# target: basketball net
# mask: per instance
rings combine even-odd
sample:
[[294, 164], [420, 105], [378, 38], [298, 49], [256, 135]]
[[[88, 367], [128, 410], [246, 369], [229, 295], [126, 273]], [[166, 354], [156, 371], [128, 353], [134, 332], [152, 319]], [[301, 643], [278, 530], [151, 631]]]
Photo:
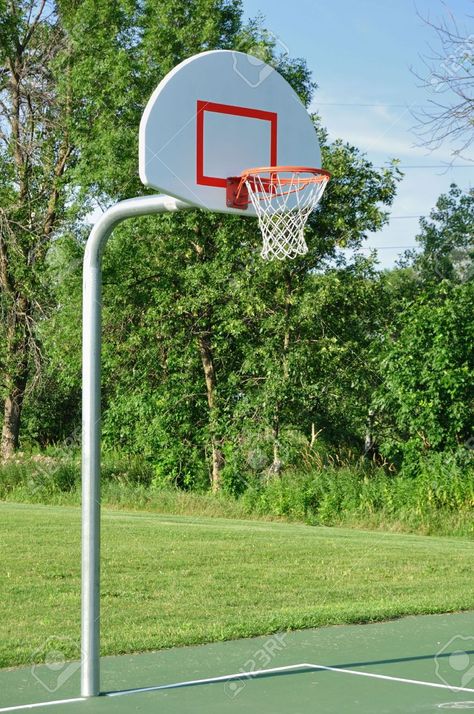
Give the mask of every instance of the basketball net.
[[304, 229], [310, 214], [320, 201], [330, 177], [329, 173], [321, 170], [298, 167], [267, 167], [260, 169], [251, 169], [242, 173], [242, 182], [247, 189], [249, 198], [256, 212], [263, 240], [261, 255], [264, 259], [279, 259], [294, 258], [299, 255], [304, 255], [308, 250], [304, 235]]

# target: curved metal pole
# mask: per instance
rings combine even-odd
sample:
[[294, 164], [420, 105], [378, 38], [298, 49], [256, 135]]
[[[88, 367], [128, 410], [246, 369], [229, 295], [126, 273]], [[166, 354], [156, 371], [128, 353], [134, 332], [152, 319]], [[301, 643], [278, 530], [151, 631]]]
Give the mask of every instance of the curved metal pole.
[[171, 212], [193, 207], [181, 201], [164, 195], [155, 195], [125, 200], [108, 209], [100, 218], [91, 231], [85, 250], [83, 274], [83, 335], [82, 430], [82, 581], [81, 676], [81, 695], [85, 697], [97, 696], [100, 692], [100, 633], [99, 629], [100, 605], [100, 439], [101, 397], [100, 380], [101, 364], [101, 258], [106, 243], [116, 225], [128, 218], [156, 213]]

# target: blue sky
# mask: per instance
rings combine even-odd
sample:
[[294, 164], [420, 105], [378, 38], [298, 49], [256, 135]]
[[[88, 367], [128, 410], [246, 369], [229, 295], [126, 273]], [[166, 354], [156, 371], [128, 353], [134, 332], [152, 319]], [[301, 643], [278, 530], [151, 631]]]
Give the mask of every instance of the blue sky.
[[422, 56], [430, 55], [430, 46], [437, 47], [436, 35], [417, 14], [436, 20], [451, 13], [467, 36], [474, 32], [473, 0], [416, 0], [311, 0], [299, 0], [292, 2], [277, 0], [244, 0], [245, 17], [254, 17], [260, 13], [264, 15], [266, 28], [274, 34], [279, 45], [293, 57], [304, 57], [318, 86], [312, 106], [320, 115], [331, 136], [347, 140], [362, 150], [376, 166], [383, 165], [392, 158], [399, 158], [402, 168], [407, 165], [405, 177], [399, 186], [389, 226], [369, 239], [367, 246], [377, 247], [381, 267], [392, 266], [404, 247], [414, 246], [419, 220], [410, 216], [427, 215], [441, 193], [446, 192], [453, 181], [465, 189], [472, 187], [474, 172], [468, 161], [457, 158], [453, 168], [447, 166], [451, 160], [449, 145], [432, 152], [416, 145], [418, 141], [413, 131], [414, 120], [410, 108], [427, 104], [435, 95], [420, 87], [411, 69], [423, 72]]

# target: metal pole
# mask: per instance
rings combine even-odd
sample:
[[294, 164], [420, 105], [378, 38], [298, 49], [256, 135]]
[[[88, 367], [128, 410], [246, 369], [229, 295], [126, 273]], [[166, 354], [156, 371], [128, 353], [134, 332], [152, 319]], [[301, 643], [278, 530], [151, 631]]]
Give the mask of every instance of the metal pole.
[[116, 225], [127, 218], [168, 211], [172, 212], [192, 207], [181, 201], [164, 195], [155, 195], [125, 200], [108, 209], [100, 218], [91, 231], [85, 250], [83, 277], [83, 359], [82, 416], [82, 557], [81, 668], [81, 695], [85, 697], [97, 696], [100, 692], [100, 493], [100, 444], [101, 392], [100, 383], [101, 359], [101, 257], [106, 243]]

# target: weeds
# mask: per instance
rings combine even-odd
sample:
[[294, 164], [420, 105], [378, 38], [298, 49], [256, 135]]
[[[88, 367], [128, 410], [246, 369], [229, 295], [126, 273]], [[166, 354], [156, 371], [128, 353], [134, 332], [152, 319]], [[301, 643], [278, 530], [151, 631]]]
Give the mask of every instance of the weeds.
[[[255, 474], [245, 481], [245, 489], [239, 497], [225, 492], [216, 496], [206, 492], [185, 491], [157, 483], [153, 467], [143, 459], [110, 452], [104, 454], [102, 468], [102, 502], [118, 509], [147, 510], [160, 513], [238, 518], [282, 519], [329, 526], [343, 525], [361, 528], [392, 530], [429, 534], [474, 536], [474, 472], [470, 464], [459, 464], [455, 458], [434, 454], [425, 460], [417, 474], [394, 474], [366, 461], [346, 455], [308, 458], [304, 470], [289, 470], [278, 476], [264, 478]], [[7, 501], [71, 505], [80, 505], [80, 462], [78, 452], [68, 456], [48, 454], [19, 455], [0, 467], [0, 499]]]

